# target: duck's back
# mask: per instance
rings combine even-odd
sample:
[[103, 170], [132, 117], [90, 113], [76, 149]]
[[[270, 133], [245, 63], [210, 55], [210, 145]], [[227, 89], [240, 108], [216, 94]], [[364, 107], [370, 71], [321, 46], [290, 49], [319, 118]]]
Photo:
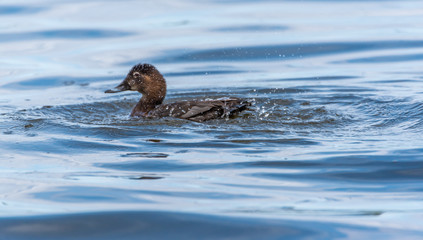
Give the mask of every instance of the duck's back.
[[249, 106], [251, 106], [251, 103], [245, 100], [240, 99], [236, 98], [229, 98], [227, 99], [207, 100], [197, 101], [199, 100], [187, 101], [183, 101], [166, 104], [159, 105], [154, 109], [148, 113], [148, 116], [153, 117], [167, 117], [167, 116], [190, 120], [192, 121], [201, 122], [213, 119], [224, 118], [230, 117], [244, 110]]

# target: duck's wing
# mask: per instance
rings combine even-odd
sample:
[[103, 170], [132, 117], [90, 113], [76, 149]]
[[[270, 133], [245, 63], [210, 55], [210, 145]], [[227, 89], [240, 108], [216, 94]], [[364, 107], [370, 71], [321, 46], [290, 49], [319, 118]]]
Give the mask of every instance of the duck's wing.
[[199, 104], [191, 107], [187, 112], [177, 117], [184, 119], [189, 119], [194, 117], [208, 112], [214, 108], [217, 107], [212, 104]]
[[199, 101], [187, 101], [177, 102], [169, 104], [164, 104], [159, 107], [155, 109], [155, 112], [160, 112], [159, 116], [169, 116], [199, 122], [208, 121], [206, 120], [221, 118], [230, 117], [244, 110], [249, 106], [251, 106], [251, 103], [247, 101], [235, 98], [228, 99], [211, 100]]

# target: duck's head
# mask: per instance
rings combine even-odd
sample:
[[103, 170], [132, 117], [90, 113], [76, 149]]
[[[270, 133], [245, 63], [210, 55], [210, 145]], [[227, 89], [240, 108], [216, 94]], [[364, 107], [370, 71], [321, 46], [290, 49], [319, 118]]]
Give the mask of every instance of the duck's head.
[[117, 86], [113, 89], [110, 89], [104, 92], [107, 93], [115, 93], [125, 91], [137, 91], [143, 94], [144, 98], [157, 100], [159, 99], [163, 100], [166, 94], [166, 83], [164, 78], [162, 75], [153, 65], [144, 63], [135, 65], [129, 72], [124, 80]]

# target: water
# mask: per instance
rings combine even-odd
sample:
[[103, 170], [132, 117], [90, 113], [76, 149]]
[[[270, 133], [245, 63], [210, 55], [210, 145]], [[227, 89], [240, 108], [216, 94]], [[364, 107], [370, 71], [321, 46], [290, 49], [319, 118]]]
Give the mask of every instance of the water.
[[[4, 1], [0, 6], [0, 160], [0, 239], [112, 239], [117, 237], [131, 239], [184, 239], [189, 238], [220, 239], [416, 239], [422, 236], [423, 130], [423, 74], [422, 3], [418, 1], [180, 1], [40, 1]], [[254, 102], [253, 111], [245, 112], [236, 118], [198, 123], [175, 119], [132, 119], [127, 116], [140, 96], [136, 93], [104, 94], [105, 90], [117, 85], [133, 65], [140, 62], [153, 63], [166, 76], [169, 91], [166, 101], [226, 97], [244, 97]]]

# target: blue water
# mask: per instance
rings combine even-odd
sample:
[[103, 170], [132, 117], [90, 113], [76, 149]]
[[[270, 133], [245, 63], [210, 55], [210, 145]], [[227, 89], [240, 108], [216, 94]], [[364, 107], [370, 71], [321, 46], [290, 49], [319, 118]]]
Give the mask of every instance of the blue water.
[[[423, 84], [423, 3], [419, 1], [212, 1], [61, 1], [2, 1], [0, 8], [0, 239], [360, 239], [418, 239], [423, 237]], [[253, 107], [236, 118], [197, 123], [178, 119], [133, 119], [128, 114], [141, 96], [137, 93], [104, 94], [105, 90], [119, 84], [132, 66], [141, 62], [153, 63], [164, 75], [168, 84], [167, 102], [230, 96], [246, 98], [254, 103]]]

